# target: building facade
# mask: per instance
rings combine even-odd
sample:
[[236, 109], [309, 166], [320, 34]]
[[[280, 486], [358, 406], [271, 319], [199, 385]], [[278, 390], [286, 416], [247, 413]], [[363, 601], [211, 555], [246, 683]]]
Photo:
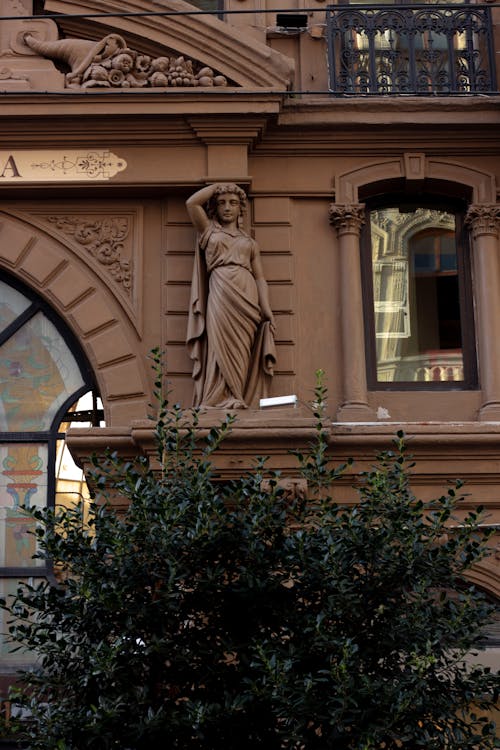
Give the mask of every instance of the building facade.
[[[310, 405], [317, 369], [326, 371], [331, 455], [338, 463], [353, 456], [355, 473], [371, 464], [377, 451], [388, 448], [397, 430], [404, 429], [416, 461], [413, 490], [425, 500], [438, 495], [457, 476], [466, 482], [465, 510], [482, 503], [488, 511], [487, 524], [500, 528], [500, 105], [499, 88], [500, 10], [496, 5], [449, 3], [413, 6], [402, 3], [327, 5], [321, 0], [296, 0], [284, 9], [266, 0], [229, 0], [223, 8], [192, 5], [182, 0], [0, 0], [0, 329], [1, 480], [0, 499], [0, 577], [5, 591], [22, 577], [39, 576], [17, 506], [23, 502], [54, 503], [56, 494], [81, 493], [83, 484], [63, 486], [61, 443], [68, 423], [67, 445], [84, 468], [89, 455], [109, 447], [130, 455], [153, 450], [149, 415], [153, 378], [149, 353], [155, 346], [164, 350], [172, 400], [189, 408], [193, 398], [193, 364], [186, 344], [196, 238], [184, 201], [207, 183], [236, 183], [249, 194], [246, 229], [259, 246], [276, 327], [276, 363], [269, 396], [296, 396], [290, 405], [239, 409], [236, 425], [219, 458], [221, 475], [230, 477], [251, 465], [254, 455], [270, 455], [269, 464], [294, 481], [298, 471], [289, 449], [305, 447], [315, 431]], [[475, 573], [476, 582], [496, 601], [500, 596], [500, 554], [497, 550]], [[68, 412], [85, 392], [93, 395], [83, 417], [95, 426], [77, 429]], [[349, 471], [334, 489], [339, 500], [356, 501]], [[5, 686], [18, 662], [2, 647], [0, 668]], [[201, 426], [218, 421], [225, 409], [202, 409]], [[498, 665], [498, 644], [492, 636], [488, 658]]]

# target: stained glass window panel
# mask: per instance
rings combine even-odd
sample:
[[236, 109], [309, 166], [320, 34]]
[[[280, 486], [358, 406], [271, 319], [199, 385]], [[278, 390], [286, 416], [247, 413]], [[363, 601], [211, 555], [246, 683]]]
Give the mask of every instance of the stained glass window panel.
[[[33, 653], [25, 649], [18, 649], [14, 650], [15, 644], [10, 642], [8, 634], [9, 624], [12, 619], [10, 614], [0, 609], [0, 661], [2, 672], [14, 672], [21, 668], [28, 668], [33, 664], [34, 658]], [[0, 597], [9, 598], [15, 594], [19, 587], [19, 579], [15, 578], [7, 579], [0, 578]], [[35, 587], [42, 580], [29, 577], [23, 581]]]
[[31, 301], [14, 288], [0, 281], [0, 333], [6, 329], [17, 317], [30, 307]]
[[36, 541], [33, 535], [34, 521], [21, 510], [21, 506], [34, 507], [44, 507], [47, 502], [47, 464], [48, 452], [47, 445], [36, 443], [4, 443], [0, 448], [0, 567], [16, 568], [23, 567], [33, 567], [43, 562], [31, 560], [36, 551]]
[[57, 329], [42, 313], [38, 313], [0, 347], [0, 431], [38, 431], [49, 430], [58, 410], [71, 395], [84, 384], [79, 368], [73, 355]]
[[[17, 281], [11, 287], [5, 275], [0, 282], [0, 430], [2, 437], [0, 444], [0, 598], [14, 595], [21, 580], [33, 586], [44, 580], [46, 562], [33, 557], [37, 554], [36, 521], [23, 511], [23, 506], [30, 508], [74, 503], [76, 498], [89, 496], [82, 473], [76, 468], [73, 476], [70, 458], [63, 449], [63, 442], [58, 439], [68, 426], [67, 422], [60, 424], [61, 414], [84, 388], [92, 388], [92, 382], [81, 352], [75, 356], [66, 342], [73, 340], [63, 326], [52, 323], [52, 312], [26, 288], [19, 292]], [[0, 609], [0, 676], [14, 674], [16, 670], [34, 664], [34, 655], [25, 651], [14, 651], [8, 637], [8, 616]], [[97, 398], [92, 390], [91, 399], [92, 413], [97, 410]], [[58, 478], [54, 475], [56, 459]]]

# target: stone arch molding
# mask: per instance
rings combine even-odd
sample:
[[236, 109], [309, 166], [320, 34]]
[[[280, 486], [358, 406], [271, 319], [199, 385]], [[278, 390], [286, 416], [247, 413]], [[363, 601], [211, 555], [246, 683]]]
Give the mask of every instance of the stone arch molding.
[[147, 414], [147, 376], [142, 358], [138, 354], [138, 339], [130, 320], [120, 305], [100, 279], [92, 270], [61, 242], [26, 222], [2, 212], [0, 216], [0, 270], [7, 270], [32, 288], [46, 300], [75, 333], [94, 371], [104, 405], [107, 425], [119, 424], [126, 414], [128, 418], [144, 418]]
[[358, 203], [358, 190], [363, 186], [385, 180], [403, 178], [413, 183], [427, 179], [441, 180], [468, 186], [472, 189], [472, 203], [489, 204], [496, 203], [496, 187], [495, 176], [491, 173], [479, 170], [460, 163], [428, 157], [423, 153], [406, 152], [402, 157], [382, 160], [361, 166], [337, 176], [335, 187], [335, 195], [336, 203], [343, 204]]
[[[95, 22], [88, 20], [89, 38], [85, 37], [85, 19], [72, 23], [66, 35], [74, 37], [72, 46], [69, 39], [57, 40], [54, 36], [53, 21], [45, 20], [53, 26], [44, 31], [39, 26], [30, 31], [30, 21], [24, 21], [25, 26], [18, 38], [23, 39], [24, 54], [64, 60], [72, 70], [66, 78], [66, 84], [75, 87], [89, 82], [84, 66], [94, 63], [96, 75], [92, 86], [106, 85], [104, 66], [99, 66], [104, 50], [111, 45], [122, 45], [122, 38], [132, 39], [130, 49], [141, 47], [141, 38], [144, 42], [143, 49], [148, 50], [153, 47], [163, 50], [161, 64], [156, 62], [148, 79], [144, 76], [145, 54], [132, 72], [125, 70], [127, 88], [168, 85], [181, 86], [237, 86], [252, 90], [264, 88], [284, 90], [290, 85], [293, 73], [293, 61], [228, 24], [208, 15], [187, 15], [119, 17], [124, 10], [123, 0], [69, 0], [46, 0], [45, 12], [80, 15], [87, 13], [116, 13], [116, 16], [97, 20], [103, 36], [96, 42]], [[182, 0], [128, 0], [126, 9], [127, 13], [195, 10], [193, 6]], [[166, 81], [166, 58], [174, 65], [175, 56], [182, 61], [178, 65], [184, 68], [176, 82]], [[112, 71], [113, 76], [112, 87], [118, 84], [118, 78], [123, 69], [116, 64]], [[66, 21], [61, 19], [60, 26], [64, 28]], [[169, 58], [169, 51], [175, 54]]]

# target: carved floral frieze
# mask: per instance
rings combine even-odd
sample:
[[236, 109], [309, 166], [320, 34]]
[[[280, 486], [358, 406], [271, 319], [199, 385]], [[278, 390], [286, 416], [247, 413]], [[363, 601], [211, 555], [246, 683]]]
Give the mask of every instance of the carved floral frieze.
[[79, 39], [67, 39], [52, 41], [41, 41], [28, 32], [24, 37], [24, 42], [28, 47], [42, 56], [54, 60], [62, 60], [71, 68], [70, 72], [66, 74], [66, 87], [71, 88], [107, 88], [178, 87], [200, 87], [227, 86], [227, 79], [210, 68], [195, 62], [182, 56], [166, 56], [154, 57], [136, 51], [128, 47], [123, 37], [116, 33], [110, 34], [97, 42]]
[[126, 217], [110, 218], [112, 217], [100, 218], [73, 216], [48, 216], [47, 220], [63, 233], [70, 236], [89, 253], [124, 291], [127, 295], [131, 295], [132, 281], [132, 271], [131, 262], [124, 258], [125, 243], [130, 233], [130, 220]]

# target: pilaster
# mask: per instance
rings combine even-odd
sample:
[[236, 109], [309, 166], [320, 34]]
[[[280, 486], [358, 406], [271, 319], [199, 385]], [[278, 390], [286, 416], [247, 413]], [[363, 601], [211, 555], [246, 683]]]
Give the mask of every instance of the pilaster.
[[337, 417], [339, 421], [350, 421], [357, 422], [374, 420], [374, 415], [368, 404], [362, 292], [360, 258], [360, 232], [365, 220], [363, 204], [331, 204], [330, 209], [330, 223], [335, 227], [338, 236], [340, 260], [341, 328], [343, 372], [343, 395], [344, 401], [338, 412]]
[[249, 114], [243, 119], [234, 117], [229, 121], [227, 117], [221, 118], [208, 117], [203, 116], [190, 118], [189, 123], [196, 135], [206, 148], [206, 182], [212, 182], [232, 180], [237, 183], [248, 183], [252, 180], [248, 174], [248, 150], [261, 136], [265, 129], [267, 120], [261, 117], [254, 118]]
[[483, 421], [500, 421], [500, 262], [499, 257], [500, 204], [476, 204], [470, 206], [466, 216], [466, 225], [470, 229], [473, 247], [474, 274], [475, 278], [477, 321], [477, 335], [480, 381], [483, 395], [479, 418]]

